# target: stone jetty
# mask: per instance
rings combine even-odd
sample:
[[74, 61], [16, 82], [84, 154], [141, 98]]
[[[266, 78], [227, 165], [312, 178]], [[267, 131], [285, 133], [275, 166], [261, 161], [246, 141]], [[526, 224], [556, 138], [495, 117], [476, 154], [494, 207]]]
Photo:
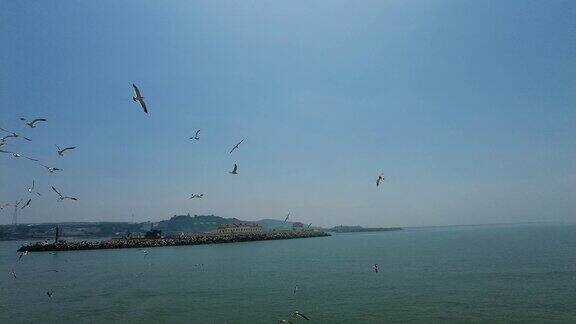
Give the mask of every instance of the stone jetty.
[[189, 236], [165, 238], [153, 238], [114, 239], [102, 241], [61, 241], [54, 243], [39, 242], [31, 244], [24, 245], [18, 249], [18, 253], [26, 251], [31, 252], [66, 251], [103, 249], [144, 248], [171, 246], [196, 245], [209, 244], [229, 243], [255, 241], [276, 240], [319, 237], [323, 237], [330, 236], [330, 234], [316, 230], [303, 230], [301, 231], [275, 231], [247, 234], [201, 234]]

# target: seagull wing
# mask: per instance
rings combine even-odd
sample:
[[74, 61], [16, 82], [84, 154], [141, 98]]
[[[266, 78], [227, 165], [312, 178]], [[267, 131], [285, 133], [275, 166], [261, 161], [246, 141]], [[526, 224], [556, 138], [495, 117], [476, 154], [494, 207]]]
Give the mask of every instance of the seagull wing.
[[54, 191], [60, 196], [62, 196], [57, 190], [54, 186], [51, 187], [53, 190]]
[[45, 122], [48, 120], [44, 118], [38, 118], [34, 119], [31, 123], [31, 124], [35, 124], [37, 122], [41, 122], [39, 121]]
[[69, 147], [65, 148], [62, 150], [60, 151], [63, 152], [69, 150], [75, 149], [77, 147]]
[[146, 114], [148, 113], [146, 105], [143, 99], [141, 98], [138, 99], [138, 100], [143, 110]]
[[31, 201], [31, 199], [29, 199], [23, 207], [20, 208], [23, 209], [28, 206], [29, 206], [29, 205]]
[[72, 197], [67, 196], [62, 198], [67, 199], [68, 199], [76, 201], [79, 199], [76, 199], [78, 198]]
[[198, 130], [195, 135], [195, 137], [197, 137], [201, 130]]
[[134, 91], [136, 99], [137, 98], [141, 97], [140, 91], [139, 91], [138, 87], [134, 84], [132, 84]]
[[301, 313], [297, 312], [295, 312], [295, 315], [305, 319], [308, 321], [310, 320], [307, 316]]
[[32, 158], [25, 156], [21, 156], [32, 161], [38, 162], [40, 160]]
[[236, 144], [230, 152], [230, 154], [236, 149], [240, 146], [239, 145], [243, 142], [243, 138], [241, 141]]

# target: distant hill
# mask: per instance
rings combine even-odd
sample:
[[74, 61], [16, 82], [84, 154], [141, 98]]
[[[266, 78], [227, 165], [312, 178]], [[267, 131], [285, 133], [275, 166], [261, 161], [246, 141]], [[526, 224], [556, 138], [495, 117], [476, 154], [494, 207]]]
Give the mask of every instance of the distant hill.
[[161, 221], [156, 224], [154, 228], [161, 230], [163, 234], [177, 233], [182, 232], [189, 233], [196, 232], [198, 233], [210, 231], [216, 229], [219, 225], [233, 223], [245, 222], [235, 218], [227, 218], [211, 215], [194, 215], [193, 217], [189, 215], [176, 215], [168, 220]]

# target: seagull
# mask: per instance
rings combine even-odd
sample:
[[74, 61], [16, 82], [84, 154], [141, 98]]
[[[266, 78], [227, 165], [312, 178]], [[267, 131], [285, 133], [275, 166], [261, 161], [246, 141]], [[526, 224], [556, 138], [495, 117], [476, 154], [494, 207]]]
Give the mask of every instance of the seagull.
[[1, 130], [5, 132], [11, 134], [4, 137], [0, 139], [3, 141], [4, 141], [8, 138], [16, 138], [21, 137], [28, 141], [30, 141], [32, 140], [28, 138], [18, 134], [14, 132], [9, 131], [0, 127], [0, 131]]
[[67, 199], [74, 200], [74, 201], [78, 200], [77, 198], [68, 196], [64, 196], [59, 192], [57, 190], [54, 186], [50, 187], [59, 195], [59, 198], [62, 202], [62, 200]]
[[374, 264], [374, 272], [377, 273], [378, 273], [378, 264]]
[[11, 155], [17, 158], [23, 157], [29, 160], [37, 162], [40, 160], [32, 158], [31, 158], [20, 154], [20, 153], [8, 151], [0, 150], [0, 153], [4, 153], [13, 154]]
[[303, 314], [298, 311], [295, 311], [294, 314], [296, 316], [298, 316], [308, 321], [310, 320], [307, 316]]
[[[31, 121], [26, 123], [29, 127], [34, 128], [36, 127], [35, 123], [38, 122], [45, 122], [48, 120], [44, 118], [36, 118]], [[24, 118], [20, 118], [21, 121], [25, 121], [28, 119]]]
[[39, 196], [41, 196], [41, 195], [39, 192], [35, 192], [34, 190], [35, 184], [35, 180], [33, 180], [33, 182], [32, 186], [27, 189], [29, 193], [35, 193]]
[[14, 271], [15, 270], [12, 270], [12, 274], [15, 279], [17, 279], [17, 277]]
[[41, 164], [40, 165], [46, 168], [50, 173], [54, 173], [54, 171], [62, 171], [62, 169], [56, 167], [52, 167]]
[[51, 298], [53, 296], [54, 292], [55, 291], [47, 291], [46, 293], [49, 298]]
[[235, 162], [233, 170], [228, 173], [232, 174], [236, 174], [234, 175], [238, 174], [237, 171], [238, 168], [236, 163]]
[[139, 89], [138, 88], [135, 84], [132, 84], [134, 91], [134, 96], [132, 97], [133, 101], [138, 102], [141, 106], [143, 110], [147, 115], [148, 113], [147, 108], [145, 102], [144, 103], [144, 98], [141, 94]]
[[298, 290], [299, 289], [297, 285], [294, 287], [293, 294], [295, 295]]
[[229, 153], [231, 154], [234, 150], [238, 148], [241, 143], [242, 143], [244, 139], [243, 139], [235, 145], [231, 150]]
[[29, 206], [31, 202], [32, 199], [29, 199], [24, 206], [23, 206], [19, 209], [23, 209]]
[[201, 130], [198, 130], [195, 134], [195, 136], [194, 137], [190, 137], [190, 139], [198, 140], [200, 139], [199, 136], [198, 136]]
[[380, 174], [378, 177], [376, 184], [378, 188], [380, 184], [380, 183], [386, 179], [384, 178], [383, 174]]
[[286, 222], [288, 219], [290, 215], [290, 211], [289, 211], [285, 218], [284, 222]]
[[63, 154], [65, 151], [74, 149], [77, 147], [67, 147], [63, 149], [61, 149], [58, 145], [54, 145], [57, 147], [57, 152], [59, 156], [64, 156], [64, 154]]
[[283, 320], [285, 319], [281, 319], [277, 321], [279, 322], [277, 323], [281, 323], [292, 324], [292, 323], [291, 321]]
[[203, 195], [205, 194], [192, 194], [189, 198], [189, 199], [198, 198], [203, 198]]

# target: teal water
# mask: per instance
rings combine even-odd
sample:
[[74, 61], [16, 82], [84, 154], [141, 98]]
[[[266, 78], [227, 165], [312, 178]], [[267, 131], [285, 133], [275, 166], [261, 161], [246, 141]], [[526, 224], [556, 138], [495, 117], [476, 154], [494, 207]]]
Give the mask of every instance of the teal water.
[[[151, 248], [147, 256], [137, 249], [44, 253], [30, 253], [18, 263], [16, 249], [22, 242], [0, 242], [0, 323], [111, 323], [150, 323], [171, 322], [194, 323], [275, 323], [280, 319], [305, 322], [289, 316], [296, 309], [317, 323], [453, 322], [576, 322], [576, 225], [529, 224], [525, 225], [480, 226], [411, 229], [397, 232], [341, 234], [326, 238], [179, 247]], [[380, 264], [380, 273], [373, 273], [373, 263]], [[51, 299], [45, 295], [48, 290], [55, 291]], [[19, 278], [11, 277], [13, 268]]]

